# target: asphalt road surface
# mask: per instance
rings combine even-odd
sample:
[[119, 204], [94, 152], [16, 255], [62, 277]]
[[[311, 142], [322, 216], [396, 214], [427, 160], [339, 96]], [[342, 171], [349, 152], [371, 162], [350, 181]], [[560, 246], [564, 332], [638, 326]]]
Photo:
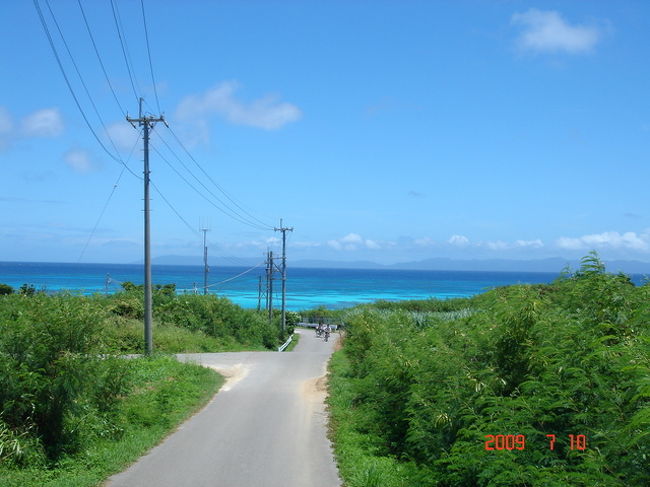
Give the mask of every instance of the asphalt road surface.
[[194, 362], [214, 368], [228, 377], [227, 382], [206, 407], [180, 426], [178, 430], [125, 471], [110, 478], [106, 484], [110, 487], [332, 487], [341, 485], [327, 435], [324, 403], [326, 363], [333, 350], [336, 334], [329, 343], [315, 337], [313, 330], [300, 330], [301, 340], [292, 352], [254, 352], [183, 354], [178, 356], [181, 361]]

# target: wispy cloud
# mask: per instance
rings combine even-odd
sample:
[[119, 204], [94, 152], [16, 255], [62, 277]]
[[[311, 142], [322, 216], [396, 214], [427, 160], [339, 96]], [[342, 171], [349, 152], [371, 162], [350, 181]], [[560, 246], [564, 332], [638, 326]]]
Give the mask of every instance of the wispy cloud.
[[430, 247], [435, 245], [436, 244], [435, 240], [429, 237], [424, 237], [422, 238], [417, 238], [413, 240], [413, 242], [416, 246], [421, 247]]
[[228, 243], [222, 244], [227, 248], [237, 248], [239, 249], [248, 248], [265, 249], [271, 247], [277, 246], [282, 241], [277, 237], [267, 237], [269, 238], [264, 238], [249, 240], [241, 242], [232, 243], [228, 244]]
[[239, 100], [234, 96], [239, 87], [236, 81], [225, 81], [201, 94], [187, 96], [180, 103], [176, 111], [176, 117], [183, 121], [189, 121], [213, 115], [221, 116], [231, 123], [271, 130], [278, 129], [289, 123], [299, 120], [302, 115], [301, 110], [293, 104], [279, 100], [277, 95], [268, 95], [247, 103]]
[[0, 150], [6, 149], [15, 141], [22, 138], [35, 137], [55, 137], [61, 135], [64, 130], [64, 124], [60, 111], [56, 108], [50, 108], [38, 110], [22, 118], [19, 123], [16, 123], [11, 113], [4, 107], [0, 106]]
[[626, 249], [642, 251], [646, 251], [650, 249], [650, 236], [648, 233], [638, 234], [635, 232], [628, 232], [622, 233], [611, 231], [598, 234], [591, 234], [578, 237], [562, 237], [556, 240], [556, 245], [560, 248], [570, 250], [603, 249]]
[[544, 247], [544, 243], [539, 239], [535, 239], [533, 240], [516, 240], [514, 244], [517, 247], [538, 248]]
[[521, 32], [517, 39], [517, 46], [523, 50], [537, 52], [563, 52], [574, 54], [587, 52], [594, 48], [602, 36], [601, 30], [595, 26], [589, 25], [570, 24], [556, 11], [544, 11], [532, 8], [523, 13], [515, 13], [510, 20], [512, 24], [521, 28]]
[[350, 233], [341, 238], [329, 240], [327, 243], [328, 246], [336, 250], [351, 251], [362, 249], [376, 250], [382, 248], [381, 244], [375, 240], [365, 239], [357, 233]]
[[460, 235], [452, 235], [448, 240], [447, 242], [451, 245], [457, 246], [461, 247], [466, 246], [470, 243], [469, 239], [467, 237]]
[[80, 149], [71, 149], [65, 153], [63, 157], [66, 164], [75, 171], [81, 173], [87, 173], [96, 169], [96, 166], [92, 160], [88, 152]]
[[57, 108], [47, 108], [35, 112], [23, 118], [21, 125], [23, 135], [29, 137], [55, 137], [62, 134], [64, 129], [63, 120], [59, 111]]
[[288, 244], [289, 247], [300, 248], [312, 248], [321, 247], [322, 244], [320, 242], [308, 241], [295, 241], [297, 242], [292, 242]]
[[130, 124], [123, 121], [120, 121], [110, 124], [106, 127], [107, 135], [113, 142], [118, 149], [119, 150], [125, 152], [130, 152], [133, 148], [140, 137], [139, 130], [134, 129]]

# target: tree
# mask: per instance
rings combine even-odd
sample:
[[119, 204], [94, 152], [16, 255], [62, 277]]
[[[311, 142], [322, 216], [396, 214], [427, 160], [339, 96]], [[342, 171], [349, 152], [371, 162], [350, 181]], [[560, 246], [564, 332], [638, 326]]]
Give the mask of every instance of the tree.
[[21, 286], [19, 290], [19, 294], [26, 296], [33, 296], [36, 292], [34, 285], [25, 283]]
[[14, 293], [14, 289], [9, 285], [0, 283], [0, 295], [7, 295], [12, 294]]

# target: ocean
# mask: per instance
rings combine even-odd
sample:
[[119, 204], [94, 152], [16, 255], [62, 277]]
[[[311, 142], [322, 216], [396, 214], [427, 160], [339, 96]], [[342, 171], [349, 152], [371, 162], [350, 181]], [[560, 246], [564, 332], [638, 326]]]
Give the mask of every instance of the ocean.
[[[371, 302], [379, 299], [392, 300], [468, 297], [495, 287], [520, 283], [549, 283], [557, 277], [558, 273], [518, 272], [424, 271], [404, 270], [329, 269], [287, 268], [287, 309], [300, 310], [321, 306], [333, 309]], [[17, 288], [25, 283], [34, 285], [36, 289], [51, 292], [69, 291], [75, 293], [88, 294], [120, 291], [120, 282], [130, 281], [140, 285], [143, 281], [143, 266], [130, 264], [77, 264], [0, 262], [0, 282]], [[256, 268], [232, 280], [228, 280], [249, 269], [242, 267], [212, 267], [209, 275], [210, 293], [226, 297], [246, 308], [257, 308], [259, 276], [265, 286], [264, 268]], [[203, 268], [199, 266], [152, 265], [153, 284], [175, 283], [179, 293], [202, 292]], [[280, 305], [280, 294], [281, 282], [278, 274], [274, 284], [274, 304]], [[639, 284], [643, 276], [632, 276], [635, 283]]]

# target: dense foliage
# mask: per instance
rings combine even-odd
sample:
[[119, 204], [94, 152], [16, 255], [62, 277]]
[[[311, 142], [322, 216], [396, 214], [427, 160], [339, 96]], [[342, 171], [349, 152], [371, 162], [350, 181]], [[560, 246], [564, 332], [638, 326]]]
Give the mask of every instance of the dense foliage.
[[[143, 339], [142, 320], [143, 308], [142, 289], [127, 286], [124, 291], [111, 296], [48, 295], [38, 292], [0, 295], [0, 461], [18, 466], [49, 465], [65, 456], [77, 454], [98, 438], [119, 437], [123, 432], [123, 398], [135, 389], [142, 366], [139, 361], [120, 358], [119, 354], [141, 352]], [[154, 340], [156, 349], [171, 352], [210, 351], [275, 348], [282, 338], [277, 321], [271, 324], [264, 316], [253, 311], [245, 310], [226, 299], [213, 296], [176, 296], [173, 286], [158, 286], [154, 293]], [[155, 407], [145, 414], [157, 414]]]
[[[0, 427], [0, 484], [4, 487], [86, 487], [98, 485], [110, 475], [120, 471], [157, 443], [173, 428], [206, 402], [216, 392], [223, 379], [209, 369], [195, 365], [180, 363], [170, 357], [158, 357], [126, 360], [104, 365], [100, 373], [110, 370], [121, 373], [115, 380], [119, 385], [119, 393], [110, 392], [110, 402], [98, 402], [98, 390], [105, 389], [107, 377], [78, 375], [82, 382], [77, 390], [76, 400], [67, 402], [62, 439], [46, 449], [38, 430], [37, 419], [28, 416], [22, 428], [18, 430], [4, 421]], [[98, 377], [102, 386], [96, 388], [92, 383]], [[93, 371], [94, 365], [85, 369], [85, 374]], [[43, 405], [33, 403], [34, 409], [42, 409]], [[10, 423], [11, 417], [4, 417]]]
[[[608, 275], [596, 255], [586, 257], [577, 273], [565, 273], [552, 285], [521, 285], [496, 289], [476, 298], [444, 304], [382, 304], [352, 310], [347, 318], [348, 332], [342, 355], [333, 360], [331, 397], [336, 433], [337, 453], [342, 471], [350, 487], [375, 485], [452, 486], [650, 486], [650, 285], [635, 287], [625, 275]], [[486, 435], [525, 435], [525, 449], [485, 450]], [[586, 450], [571, 449], [569, 435], [586, 435]], [[557, 435], [552, 451], [547, 434]], [[356, 458], [351, 466], [347, 458]]]

